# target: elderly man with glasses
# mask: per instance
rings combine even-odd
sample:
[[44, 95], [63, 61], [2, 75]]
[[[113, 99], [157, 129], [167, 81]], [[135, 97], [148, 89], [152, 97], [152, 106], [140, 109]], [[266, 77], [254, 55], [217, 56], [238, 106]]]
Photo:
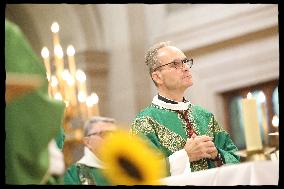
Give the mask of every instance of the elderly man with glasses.
[[105, 178], [102, 173], [101, 169], [104, 169], [103, 164], [99, 158], [99, 154], [98, 151], [103, 147], [104, 137], [110, 134], [115, 131], [117, 127], [116, 127], [114, 119], [103, 117], [96, 116], [87, 121], [84, 127], [84, 135], [83, 142], [85, 146], [84, 149], [84, 156], [77, 162], [71, 165], [65, 173], [64, 178], [64, 184], [75, 184], [79, 185], [83, 184], [90, 185], [109, 185], [110, 183]]
[[152, 103], [138, 114], [131, 125], [130, 133], [134, 135], [138, 135], [150, 142], [151, 146], [160, 150], [165, 154], [168, 167], [168, 175], [187, 174], [191, 172], [208, 169], [221, 166], [225, 164], [239, 163], [239, 156], [233, 153], [237, 150], [229, 135], [217, 122], [213, 114], [201, 107], [193, 104], [184, 97], [184, 93], [189, 87], [193, 85], [192, 76], [190, 69], [193, 65], [193, 59], [188, 59], [182, 51], [166, 42], [161, 42], [150, 48], [146, 53], [145, 62], [149, 70], [150, 75], [159, 93], [153, 98]]

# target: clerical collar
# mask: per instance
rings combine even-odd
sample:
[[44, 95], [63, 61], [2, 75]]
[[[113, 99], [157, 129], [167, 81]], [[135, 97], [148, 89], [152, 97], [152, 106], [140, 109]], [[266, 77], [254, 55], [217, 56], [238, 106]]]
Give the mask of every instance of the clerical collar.
[[84, 155], [77, 163], [83, 164], [89, 166], [89, 167], [102, 168], [100, 169], [104, 168], [103, 163], [98, 158], [95, 154], [86, 147], [84, 147]]
[[[167, 103], [176, 104], [178, 104], [178, 102], [173, 100], [171, 100], [159, 94], [158, 95], [158, 99], [163, 101]], [[183, 96], [183, 102], [186, 102], [187, 101]]]
[[152, 99], [152, 103], [159, 106], [167, 109], [176, 110], [186, 110], [190, 107], [189, 106], [191, 103], [184, 98], [184, 102], [179, 102], [168, 99], [158, 94], [159, 95], [154, 96], [153, 101]]

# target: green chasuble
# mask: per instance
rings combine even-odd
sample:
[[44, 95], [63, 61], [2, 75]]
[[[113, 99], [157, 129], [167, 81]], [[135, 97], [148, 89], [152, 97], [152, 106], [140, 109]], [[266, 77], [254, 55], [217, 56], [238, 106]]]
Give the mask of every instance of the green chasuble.
[[75, 163], [70, 166], [65, 173], [64, 178], [64, 184], [75, 185], [100, 185], [105, 186], [110, 185], [103, 175], [101, 169], [93, 167], [90, 167], [86, 165], [78, 163]]
[[[48, 176], [49, 159], [48, 146], [49, 142], [57, 136], [59, 132], [63, 121], [64, 109], [64, 105], [62, 102], [51, 99], [48, 95], [48, 81], [47, 81], [45, 68], [43, 63], [36, 55], [18, 27], [7, 20], [5, 20], [5, 63], [6, 73], [31, 74], [39, 76], [44, 80], [43, 84], [39, 88], [35, 90], [17, 97], [10, 102], [6, 102], [5, 115], [5, 131], [6, 135], [5, 144], [5, 179], [7, 184], [35, 184], [46, 183]], [[64, 139], [63, 137], [59, 137], [60, 141]]]
[[[135, 135], [137, 134], [142, 137], [147, 139], [151, 145], [160, 150], [168, 157], [175, 152], [184, 148], [187, 138], [189, 138], [187, 125], [184, 118], [175, 110], [157, 105], [158, 103], [153, 104], [155, 97], [154, 98], [152, 104], [140, 112], [134, 120], [131, 126], [130, 133]], [[188, 119], [192, 128], [193, 128], [197, 135], [205, 135], [213, 137], [213, 141], [221, 157], [223, 163], [228, 164], [239, 163], [239, 157], [233, 153], [237, 151], [237, 147], [233, 143], [229, 135], [216, 121], [213, 114], [201, 107], [187, 102], [188, 106], [184, 107], [184, 111], [187, 111]], [[203, 159], [189, 163], [192, 172], [216, 167], [215, 162], [209, 159]]]

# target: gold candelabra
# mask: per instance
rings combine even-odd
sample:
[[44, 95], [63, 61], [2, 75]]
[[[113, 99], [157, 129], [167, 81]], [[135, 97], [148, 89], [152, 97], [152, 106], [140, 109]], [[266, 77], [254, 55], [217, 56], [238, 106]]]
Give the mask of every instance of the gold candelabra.
[[47, 78], [49, 83], [48, 90], [50, 97], [61, 100], [65, 103], [66, 109], [65, 108], [64, 127], [67, 141], [69, 138], [80, 140], [82, 137], [82, 127], [85, 120], [94, 115], [99, 115], [98, 103], [99, 99], [96, 93], [94, 91], [88, 96], [86, 84], [86, 75], [83, 70], [76, 68], [75, 57], [75, 50], [73, 46], [69, 45], [66, 50], [67, 59], [66, 57], [64, 61], [64, 53], [60, 44], [59, 35], [59, 25], [56, 21], [51, 25], [51, 29], [53, 36], [53, 50], [54, 54], [51, 59], [50, 56], [49, 51], [47, 47], [43, 47], [41, 53], [45, 65]]

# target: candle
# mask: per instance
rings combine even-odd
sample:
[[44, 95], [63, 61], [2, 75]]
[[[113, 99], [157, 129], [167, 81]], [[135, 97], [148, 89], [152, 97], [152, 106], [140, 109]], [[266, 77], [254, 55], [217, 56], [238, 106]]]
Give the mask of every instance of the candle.
[[50, 82], [51, 90], [54, 97], [56, 93], [59, 92], [58, 89], [58, 81], [56, 77], [57, 76], [53, 76], [52, 74]]
[[69, 65], [70, 72], [75, 79], [76, 72], [75, 59], [74, 57], [75, 51], [75, 50], [73, 46], [71, 45], [70, 44], [67, 48], [68, 61]]
[[92, 110], [92, 106], [93, 106], [91, 97], [89, 97], [91, 96], [87, 97], [86, 102], [88, 117], [88, 118], [92, 117], [93, 113]]
[[67, 81], [69, 95], [70, 99], [69, 99], [71, 103], [72, 106], [76, 106], [77, 105], [76, 94], [75, 83], [75, 82], [71, 74], [69, 74], [66, 83]]
[[87, 97], [86, 104], [88, 108], [88, 117], [95, 116], [93, 115], [98, 116], [99, 114], [98, 103], [99, 99], [96, 93], [92, 93], [88, 98]]
[[60, 100], [61, 102], [62, 98], [62, 94], [61, 96], [60, 92], [57, 92], [54, 96], [54, 97], [56, 100]]
[[98, 107], [99, 98], [97, 94], [96, 93], [92, 93], [91, 96], [93, 105], [92, 109], [93, 115], [99, 115], [99, 105]]
[[53, 22], [51, 26], [51, 30], [53, 34], [53, 42], [54, 46], [59, 45], [60, 41], [59, 43], [59, 38], [58, 34], [59, 30], [59, 26], [57, 22]]
[[85, 105], [86, 99], [86, 93], [82, 91], [79, 91], [78, 94], [78, 100], [80, 104], [80, 110], [82, 118], [85, 119], [86, 117], [87, 112], [86, 111], [86, 103]]
[[50, 69], [49, 54], [49, 52], [47, 48], [45, 47], [44, 46], [41, 52], [42, 58], [43, 56], [44, 64], [46, 69], [47, 77], [51, 78], [50, 77], [50, 71], [51, 73]]
[[80, 69], [76, 71], [76, 76], [78, 87], [78, 91], [81, 91], [85, 93], [86, 94], [87, 94], [86, 83], [86, 77], [85, 73], [81, 70]]
[[72, 93], [71, 86], [69, 86], [73, 83], [70, 83], [71, 79], [70, 78], [71, 76], [68, 70], [66, 69], [64, 69], [62, 73], [62, 76], [64, 88], [65, 99], [69, 102], [73, 99], [71, 99], [72, 97]]
[[246, 145], [247, 151], [261, 150], [262, 149], [262, 145], [260, 131], [258, 124], [257, 107], [256, 100], [250, 97], [252, 96], [250, 92], [249, 94], [248, 92], [247, 99], [242, 99], [242, 108], [244, 125], [245, 133]]
[[48, 81], [48, 90], [49, 96], [51, 96], [51, 92], [52, 94], [51, 89], [50, 83], [51, 75], [50, 65], [49, 58], [49, 52], [47, 48], [48, 47], [43, 47], [42, 51], [41, 52], [42, 58], [43, 56], [44, 64], [46, 69], [46, 73]]
[[272, 125], [276, 128], [278, 128], [279, 124], [279, 119], [277, 115], [274, 115], [272, 119]]
[[64, 57], [63, 53], [62, 48], [60, 45], [56, 45], [54, 48], [55, 60], [55, 64], [57, 73], [59, 76], [57, 77], [61, 77], [61, 75], [60, 75], [62, 72], [64, 68], [63, 59], [63, 55]]
[[54, 48], [55, 57], [55, 61], [56, 73], [59, 83], [59, 87], [61, 94], [64, 94], [64, 85], [62, 77], [63, 72], [64, 68], [63, 55], [64, 57], [62, 49], [60, 45], [56, 45]]
[[265, 100], [266, 99], [264, 93], [262, 92], [260, 92], [258, 98], [259, 96], [259, 100], [261, 104], [262, 120], [263, 127], [264, 131], [264, 137], [265, 135], [264, 140], [265, 144], [268, 144], [268, 126], [266, 113]]

